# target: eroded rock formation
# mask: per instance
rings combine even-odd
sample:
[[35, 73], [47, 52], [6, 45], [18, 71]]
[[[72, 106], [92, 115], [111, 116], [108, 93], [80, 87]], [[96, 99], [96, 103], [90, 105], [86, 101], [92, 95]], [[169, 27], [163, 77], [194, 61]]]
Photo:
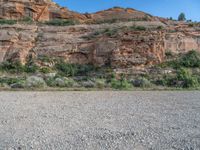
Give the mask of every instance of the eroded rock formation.
[[85, 16], [74, 12], [67, 9], [59, 6], [55, 3], [50, 0], [0, 0], [0, 18], [3, 19], [13, 19], [17, 20], [22, 19], [28, 17], [32, 18], [33, 20], [40, 21], [46, 21], [52, 19], [56, 19], [60, 18], [65, 19], [76, 19], [81, 20], [86, 18]]

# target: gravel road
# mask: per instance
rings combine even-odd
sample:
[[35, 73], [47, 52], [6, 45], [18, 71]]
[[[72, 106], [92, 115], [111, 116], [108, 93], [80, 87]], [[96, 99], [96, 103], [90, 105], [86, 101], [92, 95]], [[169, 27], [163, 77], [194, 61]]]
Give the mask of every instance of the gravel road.
[[0, 150], [9, 149], [14, 149], [19, 150], [23, 149], [62, 150], [66, 149], [77, 150], [166, 150], [200, 150], [200, 92], [197, 91], [183, 92], [174, 91], [174, 92], [121, 92], [111, 92], [107, 91], [105, 92], [0, 92]]

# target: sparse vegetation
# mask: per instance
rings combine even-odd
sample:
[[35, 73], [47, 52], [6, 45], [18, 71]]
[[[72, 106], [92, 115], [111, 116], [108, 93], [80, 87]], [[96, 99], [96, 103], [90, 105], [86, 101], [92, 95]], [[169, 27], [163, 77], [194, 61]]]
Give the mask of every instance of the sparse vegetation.
[[94, 71], [97, 69], [97, 68], [92, 65], [85, 65], [73, 64], [69, 64], [62, 61], [61, 61], [55, 65], [56, 69], [58, 70], [61, 75], [66, 76], [70, 76], [68, 77], [72, 76], [83, 75], [87, 75], [89, 72]]
[[6, 61], [0, 64], [0, 70], [2, 71], [14, 73], [19, 73], [24, 72], [24, 68], [22, 64], [21, 63], [17, 61], [15, 62]]
[[167, 75], [169, 76], [165, 75], [162, 79], [157, 80], [156, 83], [158, 85], [173, 87], [186, 88], [194, 88], [199, 86], [199, 82], [197, 76], [193, 75], [190, 71], [190, 70], [183, 68], [181, 68], [177, 70], [176, 74], [172, 75]]
[[166, 55], [171, 58], [166, 62], [157, 66], [158, 67], [157, 71], [160, 69], [164, 71], [165, 68], [173, 69], [174, 70], [167, 73], [161, 73], [151, 74], [139, 76], [130, 79], [127, 75], [116, 76], [112, 68], [98, 68], [92, 65], [69, 64], [65, 62], [61, 59], [51, 59], [47, 57], [40, 57], [39, 61], [47, 62], [54, 64], [50, 67], [44, 66], [37, 66], [34, 59], [30, 57], [25, 65], [23, 65], [19, 62], [3, 62], [0, 66], [1, 73], [5, 73], [8, 74], [8, 78], [4, 76], [0, 77], [0, 87], [21, 88], [42, 88], [46, 87], [59, 88], [71, 88], [76, 87], [81, 88], [96, 88], [100, 89], [109, 88], [113, 89], [126, 90], [131, 89], [135, 87], [146, 89], [153, 88], [156, 86], [160, 87], [181, 88], [196, 88], [200, 87], [200, 70], [197, 69], [200, 67], [200, 54], [194, 50], [180, 56], [173, 56], [170, 51], [166, 51]]
[[20, 22], [30, 24], [32, 24], [34, 22], [32, 18], [30, 17], [25, 17], [22, 19], [18, 21]]
[[59, 19], [53, 19], [55, 20], [51, 20], [44, 23], [47, 25], [58, 26], [66, 26], [79, 24], [80, 23], [76, 20], [75, 20], [67, 19], [69, 20]]
[[122, 89], [120, 90], [125, 89], [130, 89], [132, 86], [130, 82], [123, 76], [125, 75], [121, 75], [120, 79], [116, 79], [115, 77], [111, 79], [111, 83], [110, 83], [112, 88], [117, 89]]
[[146, 27], [142, 26], [136, 26], [134, 25], [130, 27], [131, 30], [142, 31], [146, 31]]
[[[175, 59], [167, 62], [165, 62], [161, 64], [158, 65], [163, 68], [167, 67], [171, 67], [176, 69], [177, 68], [185, 67], [188, 68], [193, 68], [200, 67], [200, 53], [194, 50], [192, 50], [181, 56], [177, 56], [179, 57]], [[168, 55], [172, 55], [170, 54], [165, 54]]]
[[179, 64], [180, 62], [180, 66], [187, 67], [192, 67], [192, 68], [196, 67], [200, 67], [200, 53], [196, 52], [198, 51], [191, 50], [193, 51], [190, 51], [187, 53], [181, 58]]
[[7, 25], [12, 25], [17, 23], [17, 21], [16, 20], [12, 20], [0, 19], [0, 25], [9, 24]]
[[173, 56], [173, 55], [172, 51], [168, 50], [165, 52], [165, 56], [168, 58], [174, 57]]
[[141, 78], [136, 79], [132, 82], [133, 84], [133, 86], [143, 88], [148, 88], [152, 86], [152, 84], [149, 80], [144, 77], [139, 77]]
[[106, 80], [104, 79], [97, 79], [95, 80], [96, 84], [96, 87], [100, 89], [102, 89], [106, 87]]

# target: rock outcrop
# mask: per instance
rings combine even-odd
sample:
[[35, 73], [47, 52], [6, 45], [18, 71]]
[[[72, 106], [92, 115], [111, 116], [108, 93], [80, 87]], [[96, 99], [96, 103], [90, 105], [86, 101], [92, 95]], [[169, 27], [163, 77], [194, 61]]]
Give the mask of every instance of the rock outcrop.
[[0, 19], [12, 19], [19, 20], [28, 17], [32, 18], [33, 20], [40, 21], [46, 21], [54, 19], [70, 19], [77, 20], [81, 22], [90, 23], [97, 23], [106, 21], [123, 20], [125, 21], [130, 20], [144, 20], [148, 21], [155, 20], [155, 17], [152, 16], [143, 12], [138, 11], [133, 9], [114, 8], [92, 14], [81, 14], [68, 10], [67, 8], [61, 7], [55, 3], [50, 0], [0, 0]]
[[19, 20], [28, 17], [32, 18], [33, 20], [40, 21], [47, 21], [51, 19], [75, 19], [82, 20], [87, 18], [83, 15], [76, 13], [65, 8], [59, 6], [55, 3], [50, 0], [0, 0], [0, 18], [3, 19], [12, 19]]
[[[31, 52], [38, 57], [43, 55], [51, 57], [63, 57], [67, 61], [71, 63], [92, 63], [98, 65], [103, 65], [110, 64], [114, 67], [118, 66], [123, 67], [135, 65], [144, 65], [159, 62], [161, 62], [164, 56], [164, 33], [161, 31], [145, 31], [141, 32], [139, 31], [127, 32], [121, 31], [114, 37], [107, 36], [103, 33], [106, 27], [103, 24], [100, 28], [98, 25], [82, 25], [66, 27], [42, 26], [25, 25], [21, 25], [7, 26], [9, 25], [0, 27], [1, 56], [0, 60], [3, 61], [12, 59], [13, 60], [18, 59], [22, 62], [25, 63], [27, 57]], [[96, 31], [102, 32], [102, 34], [89, 40], [84, 38], [84, 36], [90, 36]]]

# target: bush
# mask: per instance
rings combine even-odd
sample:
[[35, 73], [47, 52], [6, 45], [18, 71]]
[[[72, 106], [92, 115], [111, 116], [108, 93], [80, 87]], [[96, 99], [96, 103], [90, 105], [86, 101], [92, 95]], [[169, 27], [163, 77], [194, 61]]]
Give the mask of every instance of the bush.
[[83, 81], [80, 83], [83, 87], [88, 88], [94, 88], [95, 87], [95, 83], [91, 80], [86, 80], [88, 81]]
[[0, 25], [9, 24], [7, 25], [12, 25], [17, 23], [17, 21], [16, 20], [12, 20], [0, 19]]
[[108, 36], [111, 37], [115, 36], [117, 34], [118, 30], [116, 29], [108, 29], [110, 28], [106, 29], [102, 32], [104, 33]]
[[29, 77], [28, 77], [25, 83], [25, 86], [29, 88], [44, 88], [46, 85], [45, 80], [44, 82], [43, 78], [35, 76], [31, 76]]
[[23, 71], [27, 73], [33, 73], [37, 72], [38, 69], [39, 71], [39, 67], [37, 65], [33, 64], [27, 64], [24, 66], [24, 70]]
[[168, 57], [173, 57], [173, 55], [172, 51], [169, 51], [169, 50], [165, 52], [165, 56]]
[[30, 17], [25, 17], [19, 21], [22, 22], [30, 24], [33, 23], [33, 19]]
[[55, 86], [62, 87], [73, 87], [75, 83], [76, 82], [72, 79], [64, 77], [65, 78], [56, 78], [55, 81]]
[[[197, 52], [193, 50], [191, 51], [190, 51], [182, 56], [174, 60], [166, 62], [163, 63], [158, 65], [159, 66], [163, 68], [167, 67], [171, 67], [176, 69], [180, 69], [182, 67], [191, 68], [195, 68], [200, 67], [200, 53]], [[169, 53], [168, 53], [165, 55], [173, 55]]]
[[95, 83], [96, 81], [96, 87], [102, 89], [106, 86], [106, 81], [103, 79], [96, 79]]
[[34, 73], [40, 68], [32, 62], [29, 62], [24, 65], [23, 65], [18, 61], [15, 62], [7, 61], [0, 64], [0, 70], [3, 71], [9, 72], [12, 73], [24, 73], [22, 72], [30, 73]]
[[69, 64], [62, 61], [58, 63], [55, 66], [58, 71], [59, 71], [61, 75], [66, 76], [72, 76], [83, 75], [87, 75], [89, 72], [97, 70], [96, 69], [94, 66], [90, 65], [85, 65], [73, 64]]
[[178, 21], [185, 21], [186, 19], [186, 17], [184, 13], [180, 13], [180, 15], [178, 17]]
[[197, 77], [193, 75], [192, 75], [190, 71], [184, 68], [179, 68], [181, 69], [178, 69], [176, 74], [174, 75], [168, 76], [170, 75], [166, 76], [166, 75], [161, 79], [157, 80], [156, 83], [158, 85], [174, 87], [187, 88], [191, 88], [198, 87], [200, 82], [199, 82]]
[[42, 67], [42, 69], [41, 67], [39, 71], [44, 74], [47, 74], [52, 72], [51, 68], [47, 67]]
[[59, 26], [65, 26], [74, 25], [78, 24], [78, 21], [74, 20], [71, 20], [67, 19], [69, 20], [57, 19], [53, 19], [55, 20], [51, 20], [47, 22], [45, 22], [46, 25]]
[[131, 30], [142, 31], [146, 31], [146, 27], [142, 26], [134, 26], [136, 25], [130, 27]]
[[0, 70], [3, 71], [14, 73], [20, 73], [24, 71], [24, 67], [23, 66], [19, 61], [15, 62], [11, 62], [7, 61], [0, 64]]
[[194, 68], [195, 67], [200, 67], [200, 53], [197, 52], [193, 50], [189, 52], [184, 55], [180, 60], [179, 64], [184, 67], [190, 67]]
[[61, 63], [58, 63], [55, 65], [57, 70], [59, 71], [61, 75], [66, 76], [73, 76], [77, 75], [78, 71], [78, 67], [77, 66], [73, 64], [68, 64], [63, 62], [59, 62]]
[[141, 77], [139, 78], [135, 80], [134, 80], [132, 84], [134, 85], [132, 86], [144, 88], [148, 88], [152, 86], [151, 82], [147, 79], [143, 77]]
[[187, 70], [183, 68], [182, 68], [178, 70], [177, 73], [177, 77], [176, 77], [178, 81], [182, 81], [182, 85], [180, 85], [184, 88], [188, 88], [197, 87], [199, 85], [198, 78], [194, 76], [192, 76], [192, 74]]
[[158, 30], [162, 30], [163, 28], [163, 26], [158, 26], [157, 28]]
[[25, 79], [23, 78], [14, 78], [10, 77], [12, 78], [6, 77], [2, 77], [4, 78], [0, 78], [0, 84], [5, 84], [3, 83], [10, 85], [18, 83], [20, 83], [24, 82]]
[[56, 83], [54, 77], [49, 77], [45, 79], [45, 81], [47, 85], [47, 86], [51, 87], [55, 87], [56, 85]]
[[115, 78], [111, 79], [111, 87], [115, 89], [129, 89], [133, 86], [125, 79], [124, 75], [123, 77], [122, 75], [120, 80], [118, 80]]
[[116, 18], [113, 18], [113, 19], [99, 20], [94, 23], [97, 24], [105, 24], [106, 23], [111, 24], [119, 22], [120, 20]]

